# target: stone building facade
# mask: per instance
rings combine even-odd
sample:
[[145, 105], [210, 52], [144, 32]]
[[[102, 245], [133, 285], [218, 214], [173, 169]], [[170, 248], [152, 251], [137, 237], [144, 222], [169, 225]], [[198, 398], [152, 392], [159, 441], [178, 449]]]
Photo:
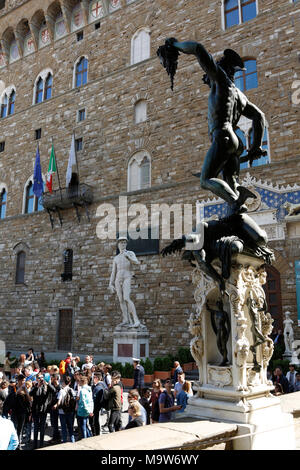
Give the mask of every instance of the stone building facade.
[[[206, 121], [208, 89], [202, 82], [203, 73], [193, 56], [180, 55], [173, 93], [170, 89], [169, 80], [156, 55], [156, 51], [166, 38], [174, 36], [181, 40], [191, 39], [202, 42], [217, 59], [225, 48], [233, 48], [246, 60], [255, 61], [257, 85], [245, 91], [249, 99], [265, 112], [267, 123], [268, 160], [265, 164], [241, 170], [241, 178], [259, 194], [259, 203], [252, 211], [268, 232], [276, 257], [270, 280], [276, 280], [269, 293], [277, 328], [282, 324], [282, 312], [290, 310], [296, 327], [298, 316], [297, 307], [295, 261], [300, 260], [300, 222], [297, 217], [287, 218], [286, 202], [300, 204], [299, 108], [300, 104], [299, 35], [300, 4], [289, 0], [249, 0], [249, 11], [244, 10], [241, 1], [207, 0], [182, 0], [175, 3], [169, 0], [54, 0], [7, 0], [0, 5], [0, 88], [1, 109], [0, 130], [0, 192], [1, 196], [0, 243], [0, 336], [11, 350], [23, 351], [30, 347], [50, 354], [71, 349], [79, 353], [91, 352], [100, 357], [112, 357], [112, 332], [121, 318], [117, 301], [108, 291], [111, 264], [116, 248], [115, 240], [101, 240], [97, 233], [104, 204], [112, 204], [118, 210], [120, 196], [127, 199], [128, 208], [134, 204], [145, 204], [150, 213], [152, 204], [192, 204], [194, 221], [198, 210], [207, 218], [222, 213], [222, 201], [214, 200], [209, 193], [200, 189], [198, 180], [191, 174], [199, 171], [209, 144]], [[193, 308], [193, 292], [190, 267], [178, 257], [161, 258], [158, 253], [148, 254], [139, 255], [141, 266], [134, 276], [133, 295], [139, 316], [150, 332], [150, 356], [164, 355], [190, 343], [187, 321]], [[79, 180], [93, 189], [93, 203], [86, 208], [61, 210], [61, 224], [57, 213], [52, 213], [53, 228], [48, 214], [32, 197], [31, 184], [38, 142], [44, 179], [47, 172], [51, 149], [54, 145], [61, 184], [64, 188], [72, 133], [76, 138]], [[72, 280], [62, 281], [67, 250], [72, 250]], [[54, 189], [58, 189], [57, 173], [54, 177]], [[160, 240], [160, 249], [169, 241]]]

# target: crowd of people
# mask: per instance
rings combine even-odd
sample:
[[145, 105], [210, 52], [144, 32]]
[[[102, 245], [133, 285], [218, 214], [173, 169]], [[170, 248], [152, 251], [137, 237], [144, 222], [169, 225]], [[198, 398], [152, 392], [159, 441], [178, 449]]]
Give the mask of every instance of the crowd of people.
[[[45, 447], [45, 429], [50, 417], [52, 439], [49, 444], [54, 444], [97, 436], [104, 432], [115, 432], [154, 423], [171, 421], [176, 412], [181, 413], [185, 410], [189, 396], [193, 395], [191, 383], [185, 380], [185, 376], [178, 362], [174, 363], [175, 371], [173, 380], [167, 379], [163, 385], [159, 379], [155, 379], [150, 388], [144, 386], [144, 371], [139, 359], [133, 358], [134, 372], [134, 386], [128, 393], [128, 410], [124, 410], [124, 389], [119, 371], [113, 370], [111, 365], [103, 362], [94, 365], [93, 356], [87, 355], [80, 368], [80, 358], [69, 353], [59, 364], [46, 367], [46, 360], [43, 353], [37, 358], [31, 348], [26, 355], [22, 353], [16, 365], [9, 352], [7, 354], [3, 370], [0, 374], [0, 449], [3, 449], [1, 441], [1, 427], [13, 423], [12, 441], [9, 445], [20, 450], [26, 447], [35, 449]], [[128, 411], [128, 424], [124, 426], [121, 413]], [[101, 426], [100, 417], [104, 415], [106, 422]]]
[[276, 367], [273, 373], [269, 372], [269, 379], [273, 381], [274, 387], [274, 395], [280, 395], [300, 391], [300, 372], [297, 371], [294, 364], [290, 363], [289, 366], [289, 370], [285, 376], [281, 367]]

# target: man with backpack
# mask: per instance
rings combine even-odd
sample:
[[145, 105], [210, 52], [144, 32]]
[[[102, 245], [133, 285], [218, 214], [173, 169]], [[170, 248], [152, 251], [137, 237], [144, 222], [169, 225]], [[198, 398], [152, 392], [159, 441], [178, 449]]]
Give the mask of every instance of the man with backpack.
[[76, 402], [76, 395], [74, 391], [70, 386], [71, 382], [71, 378], [67, 376], [63, 382], [63, 388], [59, 391], [58, 395], [58, 399], [57, 406], [61, 425], [62, 439], [64, 443], [67, 442], [67, 433], [69, 436], [70, 442], [75, 442], [74, 431], [74, 422]]
[[100, 419], [100, 412], [102, 408], [108, 408], [108, 402], [109, 392], [102, 380], [102, 374], [99, 372], [95, 372], [93, 379], [93, 384], [92, 389], [94, 405], [93, 428], [93, 434], [97, 436], [101, 434]]
[[72, 353], [68, 351], [66, 359], [60, 361], [59, 368], [59, 372], [61, 379], [62, 381], [67, 371], [68, 366], [71, 364], [72, 358]]

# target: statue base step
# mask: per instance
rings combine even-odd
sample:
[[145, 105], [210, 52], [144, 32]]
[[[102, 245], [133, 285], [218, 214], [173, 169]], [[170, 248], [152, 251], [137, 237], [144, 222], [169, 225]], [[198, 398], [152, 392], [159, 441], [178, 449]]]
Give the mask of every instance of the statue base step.
[[150, 335], [146, 327], [142, 325], [135, 327], [128, 325], [118, 325], [115, 330], [113, 334], [113, 362], [120, 362], [124, 364], [128, 362], [132, 363], [132, 358], [145, 359], [149, 356], [149, 339]]
[[189, 399], [189, 403], [183, 417], [190, 417], [202, 419], [209, 419], [217, 421], [235, 423], [238, 427], [238, 435], [232, 441], [234, 450], [293, 450], [296, 448], [293, 417], [290, 413], [282, 413], [279, 398], [274, 396], [231, 402], [219, 399], [215, 400], [195, 397]]

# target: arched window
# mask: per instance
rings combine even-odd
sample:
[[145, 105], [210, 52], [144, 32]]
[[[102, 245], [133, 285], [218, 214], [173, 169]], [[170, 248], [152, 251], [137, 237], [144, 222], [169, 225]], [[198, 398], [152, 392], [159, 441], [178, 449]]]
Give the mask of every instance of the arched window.
[[1, 99], [1, 118], [14, 114], [15, 108], [15, 103], [16, 93], [14, 87], [10, 86], [9, 87], [5, 89]]
[[33, 183], [32, 179], [30, 179], [25, 188], [24, 199], [24, 208], [23, 213], [28, 214], [35, 212], [38, 212], [43, 210], [43, 206], [41, 202], [41, 198], [38, 199], [34, 194], [33, 189]]
[[7, 195], [7, 193], [5, 189], [3, 189], [0, 195], [0, 219], [4, 219], [6, 214]]
[[246, 70], [244, 71], [238, 71], [235, 75], [235, 85], [243, 92], [258, 87], [257, 68], [257, 64], [255, 59], [250, 58], [244, 61], [245, 66]]
[[134, 115], [135, 119], [135, 124], [137, 124], [143, 122], [147, 120], [147, 102], [144, 100], [139, 100], [135, 105]]
[[283, 323], [282, 304], [281, 291], [281, 287], [280, 274], [278, 270], [272, 266], [266, 266], [267, 278], [267, 283], [263, 286], [265, 291], [268, 310], [274, 320], [273, 327], [275, 330], [282, 329]]
[[243, 23], [257, 16], [257, 0], [224, 0], [224, 23], [225, 29], [229, 28], [229, 27]]
[[9, 100], [8, 115], [10, 115], [14, 114], [15, 106], [15, 102], [16, 94], [14, 90], [13, 90], [10, 96]]
[[43, 101], [44, 85], [43, 79], [40, 77], [38, 80], [36, 87], [36, 94], [35, 103], [41, 103]]
[[6, 93], [5, 93], [2, 100], [1, 109], [1, 118], [3, 118], [7, 116], [8, 102], [8, 98]]
[[149, 155], [144, 151], [138, 151], [130, 160], [128, 166], [128, 191], [133, 191], [147, 188], [151, 186], [151, 160]]
[[16, 284], [24, 284], [25, 280], [25, 270], [26, 254], [24, 251], [20, 251], [22, 252], [17, 253], [16, 270], [16, 275], [15, 280]]
[[150, 32], [147, 30], [143, 29], [134, 34], [132, 40], [131, 61], [131, 65], [132, 64], [138, 63], [149, 58], [150, 56]]
[[45, 82], [45, 88], [44, 99], [47, 100], [51, 98], [52, 96], [52, 88], [53, 78], [51, 74], [49, 74]]
[[35, 89], [34, 93], [35, 97], [34, 100], [34, 104], [37, 104], [47, 100], [51, 98], [52, 97], [53, 81], [53, 76], [52, 71], [48, 70], [50, 69], [45, 69], [44, 71], [40, 73], [35, 84]]
[[76, 65], [75, 74], [75, 87], [79, 87], [86, 84], [87, 83], [88, 65], [88, 60], [84, 57], [82, 57]]

